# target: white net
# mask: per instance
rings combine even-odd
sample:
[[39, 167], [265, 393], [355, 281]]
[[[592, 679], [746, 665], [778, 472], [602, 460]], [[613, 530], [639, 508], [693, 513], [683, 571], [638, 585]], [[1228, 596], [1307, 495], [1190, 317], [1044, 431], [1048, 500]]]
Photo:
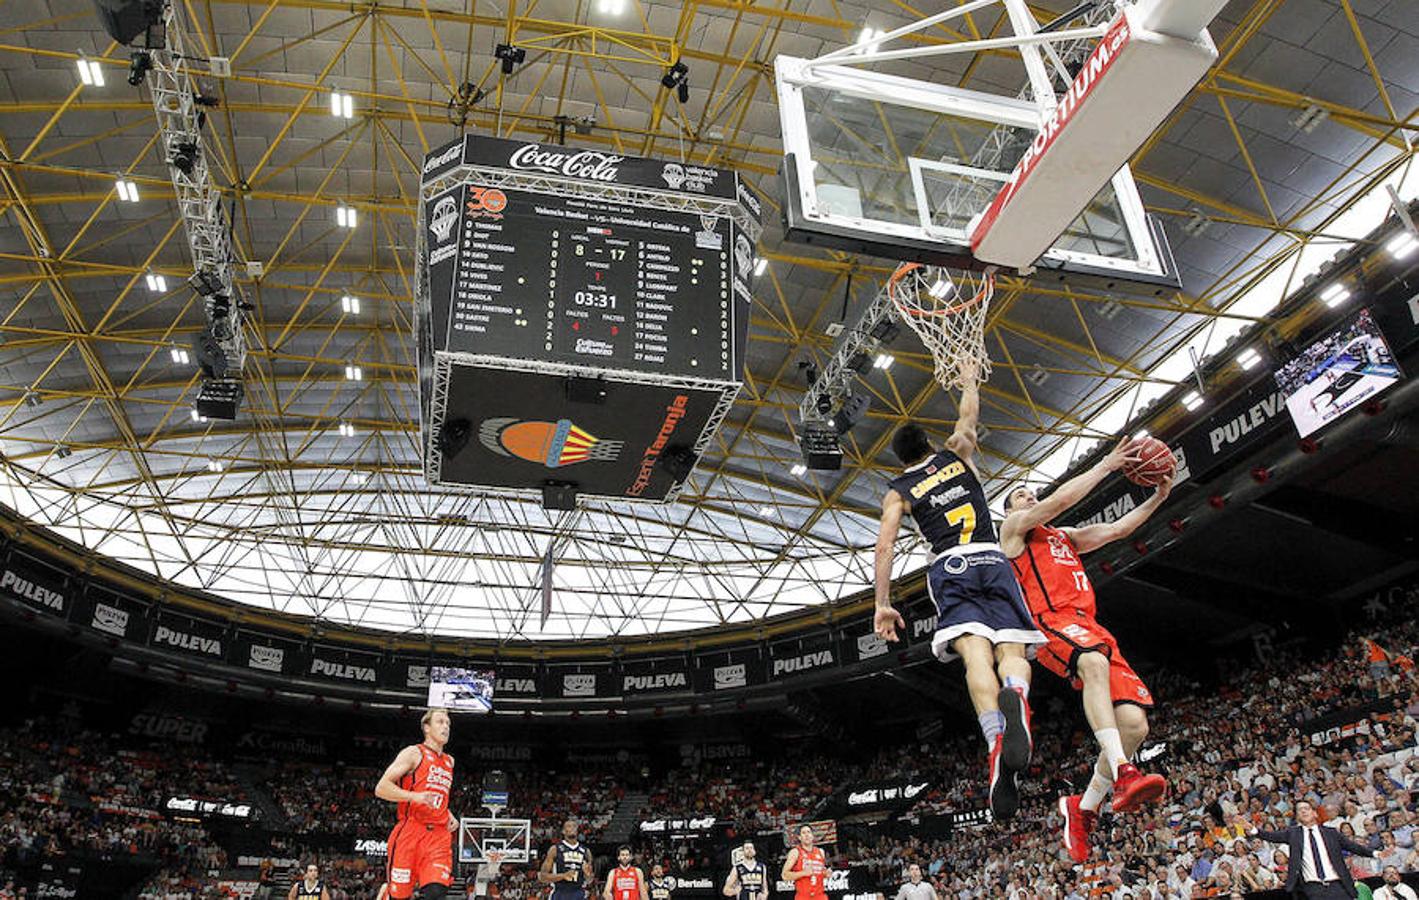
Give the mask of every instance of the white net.
[[995, 285], [994, 269], [981, 273], [953, 271], [940, 267], [909, 263], [900, 266], [889, 281], [889, 295], [901, 318], [920, 338], [934, 358], [936, 378], [944, 389], [964, 388], [968, 381], [983, 383], [988, 380], [991, 368], [984, 340], [984, 330]]

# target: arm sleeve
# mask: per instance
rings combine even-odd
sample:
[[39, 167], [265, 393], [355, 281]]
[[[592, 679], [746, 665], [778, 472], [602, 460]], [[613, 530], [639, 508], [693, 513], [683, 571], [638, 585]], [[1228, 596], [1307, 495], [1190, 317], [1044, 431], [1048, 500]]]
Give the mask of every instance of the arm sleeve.
[[1337, 838], [1342, 849], [1353, 854], [1369, 857], [1373, 857], [1376, 853], [1368, 847], [1354, 842], [1337, 832]]
[[1254, 836], [1263, 840], [1274, 843], [1289, 843], [1290, 837], [1290, 831], [1275, 831], [1257, 830], [1254, 834]]

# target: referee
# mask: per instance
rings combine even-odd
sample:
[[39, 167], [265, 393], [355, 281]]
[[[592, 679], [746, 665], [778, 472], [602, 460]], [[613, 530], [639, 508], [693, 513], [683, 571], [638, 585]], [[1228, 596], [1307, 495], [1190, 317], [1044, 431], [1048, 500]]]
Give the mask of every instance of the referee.
[[913, 862], [908, 869], [909, 881], [901, 885], [895, 900], [938, 900], [938, 895], [930, 882], [923, 881], [921, 867]]

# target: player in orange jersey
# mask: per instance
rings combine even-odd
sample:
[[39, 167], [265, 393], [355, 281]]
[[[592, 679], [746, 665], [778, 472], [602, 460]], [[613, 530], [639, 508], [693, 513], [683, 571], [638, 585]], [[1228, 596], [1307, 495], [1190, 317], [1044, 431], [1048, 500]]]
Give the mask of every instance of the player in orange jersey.
[[390, 900], [406, 900], [413, 897], [416, 889], [421, 900], [441, 900], [447, 893], [453, 874], [451, 834], [458, 826], [458, 821], [449, 809], [449, 796], [452, 783], [454, 760], [444, 749], [450, 736], [451, 724], [448, 711], [432, 707], [420, 719], [424, 742], [403, 748], [379, 780], [374, 791], [377, 797], [397, 804], [397, 822], [388, 839], [386, 881]]
[[781, 870], [781, 880], [794, 884], [795, 900], [827, 900], [826, 884], [829, 873], [824, 851], [815, 845], [815, 837], [811, 826], [803, 823], [797, 831], [798, 842], [790, 851]]
[[648, 900], [646, 879], [641, 869], [633, 865], [632, 852], [629, 846], [623, 845], [618, 849], [617, 864], [608, 875], [603, 890], [603, 900]]
[[1149, 731], [1146, 710], [1154, 705], [1151, 693], [1123, 657], [1113, 636], [1097, 622], [1095, 596], [1079, 555], [1130, 535], [1162, 505], [1171, 490], [1171, 477], [1160, 484], [1151, 498], [1115, 522], [1060, 529], [1047, 524], [1086, 497], [1105, 477], [1131, 461], [1134, 442], [1125, 441], [1089, 470], [1064, 483], [1043, 501], [1027, 486], [1016, 487], [1007, 496], [1000, 543], [1010, 560], [1038, 626], [1049, 641], [1036, 657], [1045, 668], [1070, 681], [1082, 694], [1084, 711], [1101, 749], [1090, 783], [1084, 794], [1061, 798], [1058, 805], [1065, 818], [1064, 843], [1072, 858], [1081, 863], [1089, 857], [1088, 838], [1103, 798], [1113, 788], [1112, 810], [1125, 813], [1162, 796], [1167, 786], [1162, 776], [1142, 774], [1129, 760]]

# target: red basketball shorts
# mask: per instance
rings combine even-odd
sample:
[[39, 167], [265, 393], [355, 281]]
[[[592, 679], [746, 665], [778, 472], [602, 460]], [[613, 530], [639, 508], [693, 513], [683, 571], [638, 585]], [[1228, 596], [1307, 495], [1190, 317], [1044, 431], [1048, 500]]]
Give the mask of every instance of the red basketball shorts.
[[394, 900], [408, 900], [420, 886], [432, 884], [450, 885], [452, 878], [452, 836], [444, 825], [430, 825], [410, 820], [397, 823], [389, 837], [387, 849], [387, 870], [388, 896]]
[[1038, 652], [1037, 659], [1045, 668], [1069, 681], [1076, 690], [1082, 690], [1082, 683], [1077, 676], [1076, 665], [1079, 656], [1086, 652], [1101, 652], [1109, 659], [1111, 695], [1115, 704], [1129, 703], [1147, 708], [1155, 705], [1151, 693], [1123, 656], [1113, 635], [1090, 617], [1077, 610], [1062, 610], [1039, 615], [1036, 620], [1047, 639], [1047, 645]]

